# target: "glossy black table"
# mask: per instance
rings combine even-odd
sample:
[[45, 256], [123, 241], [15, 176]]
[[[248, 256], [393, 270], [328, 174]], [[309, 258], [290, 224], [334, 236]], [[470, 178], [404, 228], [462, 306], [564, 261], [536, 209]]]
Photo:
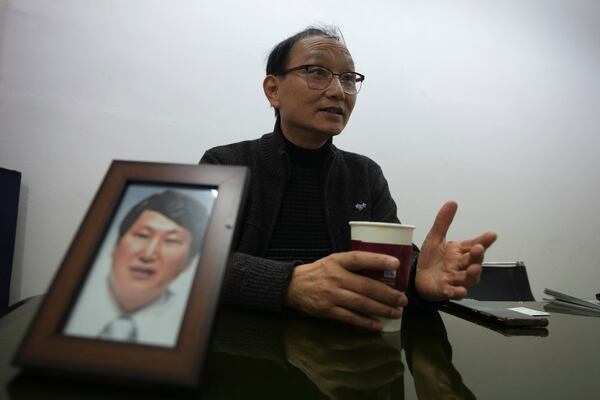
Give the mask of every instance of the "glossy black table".
[[[39, 297], [25, 303], [0, 319], [0, 398], [21, 399], [79, 399], [83, 398], [102, 399], [214, 398], [219, 399], [370, 399], [440, 399], [444, 398], [487, 399], [600, 399], [600, 318], [561, 314], [551, 314], [548, 328], [531, 331], [492, 329], [437, 310], [404, 313], [402, 334], [375, 335], [332, 322], [296, 316], [278, 316], [227, 309], [221, 311], [199, 389], [195, 392], [180, 391], [162, 387], [117, 387], [110, 384], [46, 378], [23, 373], [10, 365], [10, 361], [39, 303]], [[521, 305], [542, 311], [544, 303], [493, 303], [498, 306]]]

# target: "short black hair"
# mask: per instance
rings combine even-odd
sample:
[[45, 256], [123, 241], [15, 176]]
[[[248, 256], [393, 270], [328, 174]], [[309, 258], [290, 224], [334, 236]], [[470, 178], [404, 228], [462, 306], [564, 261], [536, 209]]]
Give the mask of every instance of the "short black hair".
[[192, 258], [199, 252], [207, 222], [207, 210], [203, 205], [193, 198], [176, 191], [171, 190], [167, 190], [160, 193], [154, 194], [144, 199], [132, 207], [122, 221], [119, 228], [119, 241], [137, 220], [142, 213], [147, 210], [158, 212], [188, 230], [192, 234], [192, 239], [188, 255], [188, 259]]
[[[277, 44], [272, 50], [267, 58], [266, 71], [266, 75], [275, 75], [282, 72], [288, 67], [289, 57], [292, 47], [299, 41], [308, 37], [318, 36], [333, 39], [345, 45], [344, 39], [340, 29], [335, 26], [310, 26], [305, 29], [291, 36]], [[279, 111], [275, 108], [275, 116], [279, 117]]]

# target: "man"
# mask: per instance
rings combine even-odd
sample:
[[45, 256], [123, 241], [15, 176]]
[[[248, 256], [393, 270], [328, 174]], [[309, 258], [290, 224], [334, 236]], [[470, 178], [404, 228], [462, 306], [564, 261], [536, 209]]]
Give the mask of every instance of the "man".
[[78, 336], [100, 337], [104, 339], [170, 346], [175, 344], [187, 298], [183, 298], [169, 289], [169, 285], [183, 272], [187, 270], [199, 252], [207, 218], [206, 208], [193, 198], [175, 191], [167, 190], [144, 199], [133, 207], [123, 219], [119, 227], [118, 239], [111, 253], [111, 266], [107, 281], [105, 274], [99, 282], [90, 279], [67, 325], [65, 333]]
[[[244, 165], [251, 167], [252, 179], [242, 227], [240, 244], [233, 258], [233, 267], [225, 291], [227, 302], [263, 310], [281, 310], [287, 307], [315, 316], [335, 319], [380, 332], [382, 324], [366, 315], [399, 318], [408, 301], [407, 296], [379, 282], [354, 273], [363, 269], [393, 270], [400, 266], [396, 258], [380, 254], [350, 251], [350, 220], [398, 222], [396, 207], [379, 166], [366, 157], [336, 149], [331, 139], [342, 132], [352, 112], [364, 76], [355, 72], [353, 60], [340, 35], [329, 29], [309, 28], [279, 43], [270, 54], [263, 84], [264, 92], [277, 117], [274, 132], [255, 140], [217, 147], [206, 152], [201, 162]], [[456, 203], [448, 202], [441, 209], [425, 241], [417, 263], [411, 274], [410, 298], [413, 304], [423, 300], [433, 302], [465, 297], [467, 288], [478, 282], [484, 253], [497, 237], [491, 231], [469, 240], [446, 243], [445, 236], [457, 209]]]

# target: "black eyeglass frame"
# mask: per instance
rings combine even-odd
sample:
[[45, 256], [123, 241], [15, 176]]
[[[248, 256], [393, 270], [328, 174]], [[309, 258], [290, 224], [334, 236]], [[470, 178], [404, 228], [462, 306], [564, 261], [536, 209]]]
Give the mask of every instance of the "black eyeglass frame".
[[[320, 65], [310, 64], [305, 64], [295, 67], [289, 68], [280, 72], [273, 74], [275, 76], [280, 76], [285, 75], [291, 72], [302, 70], [308, 71], [309, 68], [313, 67], [317, 67], [325, 70], [329, 72], [331, 76], [328, 83], [325, 87], [321, 89], [309, 88], [315, 90], [323, 90], [329, 86], [334, 76], [338, 76], [338, 78], [343, 75], [349, 73], [358, 76], [355, 81], [360, 83], [355, 93], [349, 93], [344, 90], [345, 93], [349, 95], [355, 95], [359, 93], [365, 78], [365, 75], [359, 73], [354, 71], [347, 71], [339, 73], [335, 73], [328, 68]], [[308, 79], [307, 81], [306, 81], [308, 86]], [[344, 89], [343, 86], [342, 84], [342, 89]]]

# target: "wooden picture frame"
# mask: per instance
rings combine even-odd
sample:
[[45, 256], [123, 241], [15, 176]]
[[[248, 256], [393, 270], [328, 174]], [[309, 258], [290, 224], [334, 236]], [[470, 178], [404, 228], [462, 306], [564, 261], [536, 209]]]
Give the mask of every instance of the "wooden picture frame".
[[[12, 362], [28, 371], [129, 382], [142, 382], [192, 387], [197, 386], [208, 346], [228, 261], [235, 237], [237, 221], [243, 209], [249, 173], [248, 168], [235, 166], [167, 164], [116, 160], [112, 163], [70, 246], [36, 315]], [[187, 199], [196, 196], [195, 208], [199, 202], [205, 201], [206, 218], [202, 229], [188, 217], [196, 214], [184, 214], [178, 223], [166, 218], [180, 228], [179, 223], [189, 227], [180, 229], [186, 240], [184, 250], [187, 257], [169, 265], [170, 271], [194, 269], [182, 286], [187, 288], [187, 294], [179, 297], [180, 316], [173, 319], [153, 316], [174, 339], [155, 342], [140, 339], [145, 328], [134, 325], [134, 334], [125, 339], [114, 339], [81, 333], [70, 327], [74, 324], [90, 328], [101, 321], [93, 319], [105, 312], [96, 303], [116, 304], [121, 311], [124, 303], [131, 308], [131, 298], [139, 300], [151, 292], [161, 294], [146, 305], [135, 305], [123, 315], [135, 322], [140, 309], [151, 315], [153, 304], [174, 304], [171, 286], [176, 280], [169, 281], [166, 289], [155, 289], [166, 281], [149, 289], [149, 282], [162, 273], [152, 260], [134, 261], [124, 270], [129, 280], [118, 284], [117, 272], [122, 264], [118, 248], [126, 236], [148, 242], [150, 235], [134, 231], [134, 227], [152, 229], [138, 225], [144, 216], [164, 215], [152, 209], [142, 211], [126, 233], [115, 233], [117, 225], [121, 231], [125, 222], [119, 220], [136, 198], [145, 193], [152, 193], [127, 212], [167, 191], [180, 193]], [[184, 240], [162, 236], [152, 243], [160, 243], [161, 252], [169, 246], [183, 246]], [[90, 303], [85, 296], [95, 290], [112, 294], [111, 300], [100, 301], [98, 296]], [[157, 231], [161, 234], [176, 235], [175, 230]], [[104, 279], [92, 281], [94, 274], [100, 276], [107, 271]], [[104, 257], [105, 264], [99, 261], [112, 245], [109, 255]], [[151, 259], [160, 257], [153, 255], [155, 247], [148, 251]], [[78, 313], [89, 303], [94, 304], [92, 308]], [[192, 259], [192, 243], [198, 251]], [[146, 289], [136, 292], [136, 284]], [[164, 323], [179, 318], [179, 323]], [[125, 293], [123, 301], [116, 293]], [[128, 290], [117, 290], [120, 284]], [[151, 327], [144, 331], [150, 332], [155, 330]], [[167, 265], [165, 256], [160, 260]]]

